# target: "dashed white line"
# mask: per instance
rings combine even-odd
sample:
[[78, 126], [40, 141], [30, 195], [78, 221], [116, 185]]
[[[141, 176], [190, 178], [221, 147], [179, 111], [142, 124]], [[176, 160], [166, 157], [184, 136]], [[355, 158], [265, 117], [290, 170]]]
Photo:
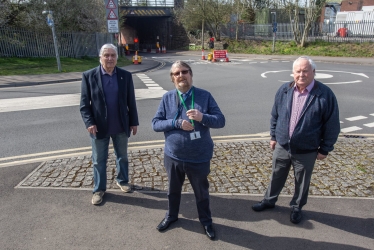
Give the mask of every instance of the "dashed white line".
[[355, 121], [360, 120], [368, 118], [364, 116], [354, 116], [356, 117], [345, 118], [346, 120], [351, 121]]
[[373, 123], [363, 124], [364, 126], [369, 127], [374, 127], [374, 121]]
[[362, 128], [355, 126], [351, 126], [353, 127], [349, 127], [342, 129], [341, 130], [342, 133], [347, 133], [359, 130], [363, 129]]

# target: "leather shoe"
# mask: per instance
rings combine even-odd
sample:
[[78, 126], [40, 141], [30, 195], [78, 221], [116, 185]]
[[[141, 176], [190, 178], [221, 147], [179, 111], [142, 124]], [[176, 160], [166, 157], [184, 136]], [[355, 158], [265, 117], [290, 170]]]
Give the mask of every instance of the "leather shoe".
[[258, 212], [261, 211], [266, 210], [264, 209], [274, 208], [275, 206], [274, 204], [270, 204], [268, 201], [264, 200], [262, 200], [262, 201], [253, 205], [252, 208], [253, 210]]
[[215, 231], [212, 225], [207, 225], [209, 226], [203, 226], [205, 231], [205, 233], [210, 240], [214, 240], [215, 236]]
[[293, 207], [293, 208], [290, 215], [290, 221], [295, 224], [297, 224], [301, 222], [302, 218], [302, 216], [301, 209], [297, 207]]
[[174, 222], [178, 220], [179, 219], [173, 220], [169, 220], [171, 219], [164, 218], [157, 227], [158, 232], [159, 231], [162, 231], [166, 229]]

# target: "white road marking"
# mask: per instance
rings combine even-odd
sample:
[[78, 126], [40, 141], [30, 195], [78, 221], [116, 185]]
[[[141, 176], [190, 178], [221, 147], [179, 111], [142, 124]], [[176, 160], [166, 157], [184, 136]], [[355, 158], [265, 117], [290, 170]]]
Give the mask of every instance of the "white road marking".
[[374, 112], [373, 114], [369, 114], [372, 116], [374, 116]]
[[363, 124], [364, 126], [369, 127], [374, 127], [374, 121], [373, 123]]
[[342, 133], [347, 133], [359, 130], [363, 129], [362, 128], [355, 126], [351, 126], [353, 127], [349, 127], [342, 129], [341, 130]]
[[368, 118], [364, 116], [354, 116], [356, 117], [345, 118], [346, 120], [351, 121], [355, 121], [360, 120]]
[[[136, 74], [136, 76], [138, 76], [148, 88], [148, 89], [153, 90], [162, 90], [164, 89], [160, 86], [150, 78], [147, 75], [143, 74]], [[164, 90], [164, 93], [168, 92]], [[162, 97], [163, 93], [161, 96], [157, 96], [160, 97]]]
[[[42, 109], [63, 107], [74, 106], [78, 106], [80, 103], [80, 94], [79, 93], [75, 94], [55, 95], [50, 96], [28, 97], [22, 98], [4, 99], [0, 99], [0, 112], [8, 112], [21, 111]], [[162, 87], [151, 87], [147, 89], [135, 89], [136, 100], [159, 98], [163, 96], [167, 91], [162, 89]]]

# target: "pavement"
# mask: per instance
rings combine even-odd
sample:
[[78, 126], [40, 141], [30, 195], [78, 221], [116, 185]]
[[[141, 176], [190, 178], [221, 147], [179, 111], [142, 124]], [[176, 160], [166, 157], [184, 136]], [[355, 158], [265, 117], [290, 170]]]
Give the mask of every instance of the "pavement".
[[[115, 159], [111, 149], [108, 164], [108, 189], [102, 205], [94, 206], [90, 204], [93, 179], [90, 154], [79, 154], [20, 165], [9, 165], [0, 168], [0, 241], [1, 249], [112, 249], [116, 248], [133, 249], [319, 249], [374, 249], [374, 141], [372, 136], [340, 136], [334, 150], [327, 159], [316, 163], [310, 189], [310, 197], [303, 211], [303, 221], [296, 226], [289, 221], [289, 204], [294, 186], [291, 172], [276, 208], [259, 213], [251, 210], [252, 205], [261, 200], [268, 183], [271, 172], [271, 152], [268, 146], [269, 135], [259, 134], [249, 138], [236, 138], [229, 141], [219, 137], [214, 138], [215, 149], [211, 164], [210, 182], [211, 208], [217, 235], [216, 241], [211, 241], [205, 236], [198, 220], [193, 193], [187, 179], [183, 189], [179, 221], [175, 223], [165, 232], [159, 233], [155, 228], [162, 219], [167, 208], [167, 176], [163, 168], [163, 146], [156, 144], [145, 147], [129, 146], [129, 173], [134, 193], [122, 193], [115, 184]], [[53, 75], [0, 77], [0, 87], [25, 86], [35, 84], [47, 84], [65, 81], [79, 81], [82, 73], [62, 73]], [[158, 67], [162, 63], [152, 60], [148, 54], [141, 65], [130, 65], [124, 68], [131, 72], [144, 72]], [[341, 58], [337, 61], [331, 58], [313, 57], [315, 61], [342, 63], [374, 64], [374, 59]], [[237, 54], [233, 58], [247, 57], [256, 60], [291, 60], [297, 57], [289, 57]], [[175, 52], [171, 56], [179, 54], [201, 56], [200, 52]]]

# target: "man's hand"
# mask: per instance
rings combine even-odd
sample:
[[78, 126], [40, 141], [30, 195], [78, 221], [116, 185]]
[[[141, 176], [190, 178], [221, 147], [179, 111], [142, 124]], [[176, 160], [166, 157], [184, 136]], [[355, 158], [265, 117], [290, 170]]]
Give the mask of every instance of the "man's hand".
[[132, 131], [133, 135], [136, 135], [137, 131], [137, 126], [130, 126], [130, 135]]
[[87, 128], [87, 129], [90, 134], [93, 134], [94, 137], [96, 137], [96, 132], [98, 132], [96, 125], [93, 125]]
[[181, 126], [181, 127], [183, 130], [190, 131], [194, 129], [194, 127], [192, 125], [189, 121], [183, 120]]
[[270, 147], [273, 151], [275, 148], [275, 146], [277, 142], [272, 140], [270, 142]]
[[191, 109], [187, 111], [186, 114], [189, 118], [189, 119], [198, 121], [199, 123], [202, 120], [203, 116], [203, 115], [199, 110], [195, 109]]
[[318, 153], [317, 158], [317, 160], [324, 160], [327, 156], [328, 155], [324, 155], [320, 153]]

